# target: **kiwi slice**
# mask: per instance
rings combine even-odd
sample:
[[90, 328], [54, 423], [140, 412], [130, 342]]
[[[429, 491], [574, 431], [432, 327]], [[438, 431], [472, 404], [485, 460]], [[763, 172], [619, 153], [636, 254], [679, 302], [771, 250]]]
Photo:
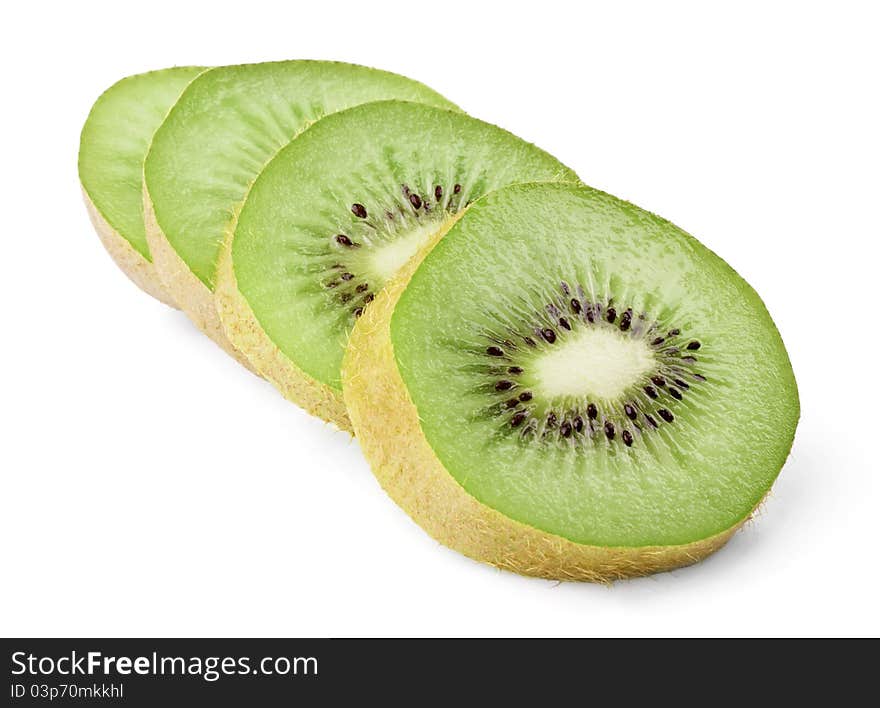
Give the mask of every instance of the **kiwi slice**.
[[87, 209], [93, 225], [106, 249], [123, 272], [144, 291], [168, 305], [174, 306], [173, 298], [165, 289], [154, 268], [145, 235], [142, 200], [142, 177], [143, 163], [152, 135], [188, 83], [205, 69], [201, 67], [177, 67], [126, 77], [107, 89], [95, 102], [82, 129], [78, 161], [79, 177]]
[[473, 205], [417, 267], [414, 260], [382, 292], [354, 328], [344, 363], [344, 397], [362, 447], [384, 489], [433, 537], [471, 557], [524, 574], [560, 579], [606, 581], [688, 565], [721, 547], [764, 498], [789, 453], [799, 414], [797, 387], [783, 342], [760, 297], [728, 264], [673, 224], [609, 195], [585, 187], [562, 185], [518, 185], [489, 195]]
[[188, 86], [154, 136], [144, 166], [144, 195], [148, 240], [163, 282], [196, 325], [233, 355], [240, 359], [223, 335], [212, 299], [216, 265], [221, 243], [253, 180], [276, 152], [310, 124], [325, 115], [367, 101], [396, 98], [453, 108], [452, 104], [425, 85], [396, 74], [343, 63], [316, 61], [288, 61], [214, 68], [203, 73]]
[[530, 180], [576, 180], [576, 175], [549, 154], [497, 127], [456, 112], [408, 102], [384, 101], [361, 105], [321, 119], [281, 151], [262, 172], [251, 189], [218, 272], [217, 304], [228, 337], [262, 374], [294, 402], [347, 430], [349, 426], [341, 396], [340, 364], [350, 328], [390, 277], [433, 236], [447, 228], [470, 202], [493, 188]]

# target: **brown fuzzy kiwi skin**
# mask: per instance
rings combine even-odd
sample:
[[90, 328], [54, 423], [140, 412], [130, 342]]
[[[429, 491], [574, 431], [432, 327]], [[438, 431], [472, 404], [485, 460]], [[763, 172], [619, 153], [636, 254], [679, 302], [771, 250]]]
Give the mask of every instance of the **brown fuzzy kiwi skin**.
[[170, 293], [164, 286], [154, 264], [145, 258], [106, 220], [92, 200], [85, 188], [80, 186], [90, 220], [103, 245], [115, 263], [132, 282], [149, 295], [170, 307], [178, 309], [174, 299]]
[[256, 373], [248, 359], [237, 350], [225, 335], [214, 302], [214, 295], [190, 269], [177, 253], [165, 236], [157, 220], [151, 198], [145, 182], [143, 182], [143, 194], [144, 218], [146, 237], [156, 270], [165, 288], [177, 302], [179, 307], [199, 329], [247, 369]]
[[602, 547], [577, 543], [512, 519], [476, 500], [447, 472], [422, 433], [418, 414], [401, 377], [394, 357], [390, 326], [395, 305], [420, 262], [431, 248], [431, 243], [391, 280], [357, 322], [350, 338], [343, 365], [343, 395], [356, 436], [376, 478], [392, 499], [434, 539], [466, 556], [523, 575], [550, 579], [609, 583], [616, 580], [647, 575], [693, 564], [721, 548], [750, 516], [716, 535], [683, 545], [635, 547]]
[[297, 404], [309, 413], [332, 423], [345, 432], [353, 432], [340, 392], [312, 378], [287, 357], [271, 340], [262, 328], [246, 299], [239, 291], [232, 261], [231, 250], [234, 233], [234, 224], [225, 237], [218, 264], [212, 306], [223, 329], [224, 339], [243, 356], [247, 355], [251, 368], [274, 385], [285, 398]]

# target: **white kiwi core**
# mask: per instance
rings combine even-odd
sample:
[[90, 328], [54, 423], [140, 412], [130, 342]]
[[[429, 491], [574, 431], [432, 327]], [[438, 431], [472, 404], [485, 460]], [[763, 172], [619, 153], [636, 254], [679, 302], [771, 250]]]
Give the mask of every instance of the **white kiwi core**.
[[609, 400], [615, 399], [656, 366], [651, 350], [643, 340], [625, 336], [611, 328], [588, 328], [558, 344], [553, 349], [538, 357], [535, 362], [536, 391], [548, 400], [559, 397], [580, 397]]
[[414, 227], [406, 233], [398, 233], [393, 240], [377, 244], [368, 250], [368, 270], [386, 282], [392, 278], [430, 239], [432, 235], [442, 228], [444, 222], [438, 221], [424, 223]]

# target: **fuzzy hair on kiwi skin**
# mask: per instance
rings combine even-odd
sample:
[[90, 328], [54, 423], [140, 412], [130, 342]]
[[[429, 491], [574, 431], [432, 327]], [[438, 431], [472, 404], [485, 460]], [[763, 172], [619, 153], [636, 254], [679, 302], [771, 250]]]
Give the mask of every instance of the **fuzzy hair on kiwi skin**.
[[144, 221], [147, 242], [156, 266], [156, 271], [168, 292], [172, 293], [180, 308], [199, 329], [247, 369], [257, 373], [251, 363], [228, 339], [221, 324], [212, 293], [190, 269], [167, 240], [158, 223], [146, 183], [143, 182]]
[[[223, 338], [237, 353], [237, 357], [244, 358], [238, 347], [247, 352], [249, 359], [247, 366], [274, 385], [285, 398], [297, 404], [309, 413], [336, 425], [341, 431], [353, 432], [341, 395], [329, 386], [317, 381], [299, 368], [271, 340], [261, 327], [248, 302], [239, 291], [232, 261], [231, 251], [235, 226], [234, 222], [228, 231], [222, 247], [217, 267], [215, 291], [212, 296], [212, 308], [223, 331]], [[207, 290], [204, 285], [189, 273], [202, 289]]]
[[90, 220], [103, 246], [116, 264], [128, 278], [144, 292], [168, 306], [179, 309], [169, 291], [165, 288], [153, 263], [144, 258], [134, 247], [113, 228], [100, 212], [83, 186], [82, 193]]
[[718, 534], [688, 544], [664, 546], [628, 547], [601, 547], [577, 543], [512, 519], [474, 498], [447, 472], [421, 432], [418, 412], [407, 391], [395, 361], [390, 326], [393, 311], [410, 278], [439, 237], [432, 240], [386, 285], [355, 325], [344, 357], [342, 374], [344, 398], [356, 436], [377, 480], [390, 497], [435, 540], [469, 557], [518, 574], [549, 579], [609, 583], [616, 580], [652, 574], [693, 564], [723, 547], [751, 515]]

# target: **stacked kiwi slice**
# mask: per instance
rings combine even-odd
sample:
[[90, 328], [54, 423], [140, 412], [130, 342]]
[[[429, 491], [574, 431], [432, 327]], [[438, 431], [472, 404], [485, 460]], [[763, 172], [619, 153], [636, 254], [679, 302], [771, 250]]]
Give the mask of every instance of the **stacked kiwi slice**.
[[254, 182], [226, 247], [217, 278], [217, 307], [229, 341], [288, 398], [344, 429], [351, 429], [342, 396], [341, 362], [349, 332], [387, 282], [415, 254], [462, 215], [470, 203], [493, 189], [530, 180], [576, 180], [576, 176], [552, 156], [499, 128], [456, 112], [408, 102], [384, 101], [364, 104], [324, 118], [280, 151]]
[[530, 184], [509, 187], [479, 199], [422, 261], [410, 263], [379, 296], [355, 328], [344, 364], [345, 401], [366, 454], [387, 492], [436, 538], [468, 555], [518, 572], [556, 578], [607, 580], [689, 564], [720, 547], [749, 516], [768, 491], [789, 452], [798, 415], [797, 389], [783, 343], [759, 297], [724, 261], [669, 222], [601, 192], [577, 185]]
[[782, 339], [757, 293], [720, 258], [670, 222], [582, 184], [572, 170], [533, 144], [464, 113], [421, 83], [374, 69], [328, 62], [293, 61], [211, 69], [173, 69], [125, 79], [100, 98], [83, 129], [79, 173], [95, 225], [116, 260], [146, 291], [177, 304], [207, 335], [305, 409], [355, 434], [382, 488], [429, 534], [466, 555], [525, 575], [604, 582], [689, 565], [721, 547], [766, 497], [791, 448], [799, 413], [797, 387]]
[[200, 67], [176, 67], [132, 76], [122, 79], [105, 91], [95, 102], [82, 129], [78, 164], [81, 186], [88, 212], [95, 229], [108, 252], [123, 272], [144, 291], [171, 306], [175, 304], [154, 266], [146, 238], [142, 204], [142, 179], [144, 158], [155, 131], [188, 83], [204, 69]]

